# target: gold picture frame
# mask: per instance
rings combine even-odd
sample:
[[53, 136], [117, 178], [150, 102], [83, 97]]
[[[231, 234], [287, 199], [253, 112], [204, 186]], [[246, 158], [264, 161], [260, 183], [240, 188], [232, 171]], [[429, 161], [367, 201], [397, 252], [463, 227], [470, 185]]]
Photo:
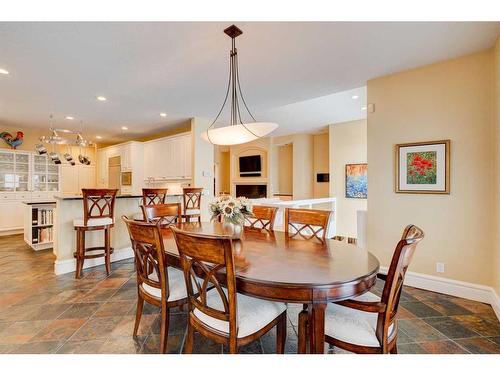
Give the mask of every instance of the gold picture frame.
[[450, 194], [450, 140], [440, 140], [436, 141], [418, 142], [399, 144], [395, 145], [395, 167], [394, 188], [396, 193], [417, 194]]

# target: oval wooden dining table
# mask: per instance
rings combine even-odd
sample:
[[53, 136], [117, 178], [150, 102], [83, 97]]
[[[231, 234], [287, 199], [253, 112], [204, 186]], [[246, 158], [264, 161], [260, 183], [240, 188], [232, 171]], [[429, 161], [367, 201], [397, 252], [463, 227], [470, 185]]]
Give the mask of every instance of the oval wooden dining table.
[[[324, 353], [324, 334], [325, 310], [328, 302], [344, 300], [365, 293], [374, 285], [379, 267], [379, 260], [369, 252], [354, 245], [328, 239], [321, 241], [317, 239], [289, 238], [283, 232], [251, 229], [245, 228], [240, 240], [233, 240], [236, 271], [237, 291], [247, 295], [275, 301], [304, 304], [308, 305], [309, 338], [299, 337], [299, 342], [309, 342], [310, 353]], [[231, 228], [218, 222], [181, 223], [176, 226], [189, 232], [217, 235], [233, 235]], [[162, 232], [168, 263], [175, 267], [180, 267], [178, 251], [170, 229], [164, 228]], [[304, 345], [299, 345], [299, 353], [301, 350]]]

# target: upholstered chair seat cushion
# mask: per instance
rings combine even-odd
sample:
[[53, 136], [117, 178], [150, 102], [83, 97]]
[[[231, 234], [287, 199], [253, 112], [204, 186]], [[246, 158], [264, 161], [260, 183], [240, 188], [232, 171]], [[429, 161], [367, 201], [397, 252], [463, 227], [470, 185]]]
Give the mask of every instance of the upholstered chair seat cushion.
[[[381, 347], [376, 335], [376, 330], [378, 313], [365, 312], [336, 304], [330, 303], [326, 309], [325, 322], [325, 334], [338, 340], [357, 345], [372, 347]], [[380, 298], [372, 293], [368, 292], [360, 296], [351, 299], [368, 302], [380, 302]], [[394, 325], [389, 326], [389, 336], [392, 332]]]
[[199, 215], [201, 212], [201, 210], [199, 209], [186, 209], [185, 211], [185, 215]]
[[[172, 267], [168, 267], [168, 274], [169, 294], [168, 301], [174, 301], [183, 299], [187, 297], [187, 292], [183, 273], [182, 271]], [[142, 282], [143, 289], [148, 293], [161, 300], [161, 289], [153, 287]], [[149, 276], [152, 280], [158, 281], [158, 277], [156, 273]]]
[[[246, 337], [263, 328], [286, 310], [286, 305], [283, 303], [268, 301], [247, 296], [237, 293], [237, 306], [238, 338]], [[197, 309], [194, 309], [193, 313], [199, 319], [208, 326], [222, 332], [229, 333], [229, 323], [212, 317], [205, 314]], [[207, 292], [207, 305], [218, 310], [224, 310], [222, 301], [216, 289], [214, 288]], [[226, 294], [227, 296], [227, 291], [223, 289]]]
[[[103, 217], [105, 218], [90, 218], [88, 221], [86, 226], [89, 227], [96, 226], [109, 225], [113, 224], [113, 219], [108, 217]], [[74, 227], [85, 227], [84, 219], [82, 218], [77, 218], [79, 219], [74, 219], [73, 223]]]

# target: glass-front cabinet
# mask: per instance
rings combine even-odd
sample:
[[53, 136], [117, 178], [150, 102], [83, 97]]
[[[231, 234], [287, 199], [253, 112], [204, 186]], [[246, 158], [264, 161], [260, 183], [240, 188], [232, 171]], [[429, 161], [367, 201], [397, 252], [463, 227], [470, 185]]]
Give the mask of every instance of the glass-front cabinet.
[[17, 151], [4, 150], [0, 150], [0, 192], [26, 192], [30, 191], [41, 192], [55, 192], [59, 190], [59, 166], [51, 163], [46, 155], [36, 155], [32, 153], [25, 153]]
[[25, 192], [29, 190], [30, 162], [30, 153], [15, 153], [11, 151], [0, 151], [0, 191], [21, 192]]
[[33, 172], [33, 191], [59, 191], [59, 166], [52, 163], [46, 155], [34, 155]]

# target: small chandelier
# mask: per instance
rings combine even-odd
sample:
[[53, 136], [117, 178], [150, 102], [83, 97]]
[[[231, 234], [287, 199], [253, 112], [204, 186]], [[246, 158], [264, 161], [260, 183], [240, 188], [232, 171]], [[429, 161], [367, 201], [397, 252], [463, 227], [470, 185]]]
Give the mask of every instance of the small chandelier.
[[[235, 39], [243, 33], [237, 26], [233, 25], [224, 30], [224, 33], [228, 35], [232, 40], [232, 48], [230, 52], [230, 67], [229, 80], [224, 101], [215, 119], [207, 130], [201, 134], [203, 139], [215, 145], [233, 145], [245, 143], [258, 139], [267, 135], [277, 128], [279, 124], [267, 122], [257, 122], [247, 106], [240, 87], [237, 50], [235, 44]], [[231, 97], [230, 112], [230, 125], [222, 127], [216, 128], [215, 124], [225, 107], [229, 96]], [[240, 111], [240, 99], [242, 104], [254, 122], [243, 122]]]

